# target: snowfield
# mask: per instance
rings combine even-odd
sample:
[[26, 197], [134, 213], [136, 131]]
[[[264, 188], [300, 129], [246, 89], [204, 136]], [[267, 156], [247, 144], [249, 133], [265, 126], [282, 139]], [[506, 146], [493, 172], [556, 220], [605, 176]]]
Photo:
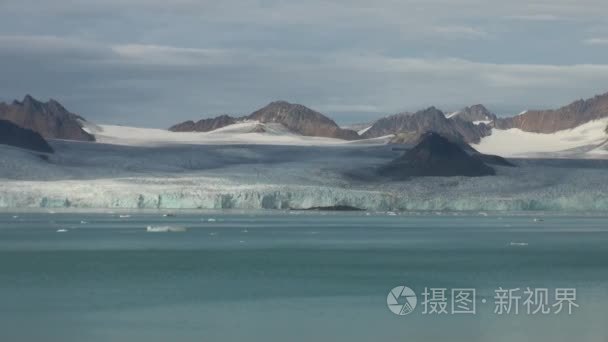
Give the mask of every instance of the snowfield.
[[559, 131], [552, 134], [546, 134], [526, 132], [519, 129], [511, 129], [505, 130], [493, 129], [491, 135], [483, 138], [479, 144], [471, 146], [483, 153], [494, 154], [509, 157], [551, 157], [574, 158], [598, 158], [605, 154], [608, 140], [605, 130], [608, 125], [608, 118], [586, 123], [573, 129]]
[[[386, 143], [390, 137], [357, 141], [347, 141], [339, 139], [318, 137], [304, 136], [292, 133], [282, 125], [277, 123], [262, 123], [255, 121], [246, 121], [231, 125], [209, 132], [172, 132], [167, 130], [110, 125], [98, 125], [96, 130], [88, 126], [86, 130], [95, 134], [97, 141], [103, 143], [119, 145], [146, 146], [159, 146], [171, 144], [254, 144], [277, 145], [302, 145], [307, 146], [326, 145], [361, 144], [373, 144]], [[261, 128], [264, 132], [258, 132]]]

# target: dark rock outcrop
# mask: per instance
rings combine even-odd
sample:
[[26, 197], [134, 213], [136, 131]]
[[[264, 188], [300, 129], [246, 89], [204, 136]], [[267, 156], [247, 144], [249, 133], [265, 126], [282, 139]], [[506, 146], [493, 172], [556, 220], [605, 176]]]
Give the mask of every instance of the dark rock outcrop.
[[553, 133], [557, 131], [574, 128], [587, 122], [603, 118], [608, 117], [608, 93], [585, 100], [579, 100], [556, 110], [538, 110], [528, 111], [522, 114], [512, 117], [504, 118], [500, 118], [495, 121], [495, 126], [500, 129], [518, 128], [524, 131], [540, 133]]
[[186, 121], [182, 123], [173, 126], [169, 128], [170, 131], [179, 132], [207, 132], [211, 131], [234, 124], [238, 121], [238, 119], [228, 115], [221, 115], [214, 118], [203, 119], [196, 122], [190, 121]]
[[7, 120], [0, 120], [0, 144], [13, 146], [25, 149], [47, 153], [53, 153], [53, 150], [46, 140], [39, 134], [29, 129], [23, 128]]
[[354, 140], [360, 137], [355, 131], [341, 128], [332, 120], [320, 113], [299, 104], [293, 104], [283, 101], [273, 102], [261, 109], [256, 111], [245, 118], [252, 120], [256, 120], [265, 123], [279, 123], [296, 133], [307, 136], [313, 136], [335, 138], [347, 140]]
[[434, 132], [427, 132], [422, 135], [416, 146], [406, 152], [401, 156], [379, 170], [379, 174], [396, 179], [407, 179], [413, 177], [418, 177], [435, 176], [440, 177], [461, 176], [472, 177], [494, 175], [496, 171], [481, 160], [467, 153], [461, 146]]
[[403, 113], [390, 116], [380, 119], [374, 123], [374, 125], [361, 136], [364, 138], [373, 138], [392, 134], [396, 134], [395, 139], [391, 142], [398, 143], [409, 143], [418, 141], [425, 132], [432, 131], [436, 132], [454, 141], [460, 140], [466, 143], [475, 143], [479, 142], [481, 138], [491, 133], [491, 127], [487, 125], [483, 124], [476, 125], [470, 122], [462, 120], [451, 120], [446, 118], [443, 112], [434, 107], [414, 113]]
[[29, 129], [38, 133], [44, 138], [89, 141], [95, 141], [94, 136], [84, 131], [81, 124], [85, 119], [66, 110], [61, 104], [54, 100], [43, 103], [28, 95], [20, 102], [14, 100], [12, 104], [0, 103], [0, 119], [10, 121], [21, 127]]
[[478, 104], [468, 107], [467, 107], [450, 116], [450, 119], [458, 119], [470, 122], [487, 121], [493, 122], [497, 119], [496, 115], [488, 110], [486, 107], [480, 104]]

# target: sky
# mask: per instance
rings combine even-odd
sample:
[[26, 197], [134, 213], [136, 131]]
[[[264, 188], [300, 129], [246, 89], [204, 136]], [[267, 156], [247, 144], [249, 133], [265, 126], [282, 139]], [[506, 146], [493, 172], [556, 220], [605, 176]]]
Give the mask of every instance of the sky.
[[248, 114], [274, 100], [284, 100], [302, 104], [326, 114], [340, 123], [366, 122], [382, 116], [405, 111], [414, 111], [433, 105], [445, 111], [452, 111], [468, 105], [482, 103], [499, 115], [514, 115], [526, 109], [552, 108], [608, 91], [608, 0], [374, 0], [220, 0], [0, 0], [0, 100], [11, 101], [29, 94], [41, 100], [53, 98], [92, 122], [155, 127], [167, 127], [177, 122], [214, 116], [224, 113], [238, 115]]

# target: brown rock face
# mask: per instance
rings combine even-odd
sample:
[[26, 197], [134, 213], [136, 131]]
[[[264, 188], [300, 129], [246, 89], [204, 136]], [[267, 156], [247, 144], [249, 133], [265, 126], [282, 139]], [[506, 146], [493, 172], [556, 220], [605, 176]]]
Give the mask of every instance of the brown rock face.
[[228, 115], [222, 115], [214, 118], [204, 119], [195, 122], [191, 121], [187, 121], [173, 126], [169, 128], [170, 131], [179, 132], [208, 132], [236, 123], [237, 119]]
[[497, 128], [502, 129], [518, 128], [524, 131], [540, 133], [553, 133], [557, 131], [573, 128], [590, 121], [608, 117], [608, 93], [585, 100], [579, 100], [571, 104], [556, 110], [539, 110], [529, 111], [523, 114], [513, 117], [497, 119], [495, 123]]
[[[251, 120], [255, 120], [264, 123], [279, 123], [283, 125], [293, 132], [307, 136], [314, 136], [336, 138], [348, 140], [353, 140], [359, 138], [358, 134], [354, 131], [347, 129], [342, 129], [332, 120], [320, 113], [298, 104], [293, 104], [283, 101], [278, 101], [271, 103], [265, 107], [247, 116], [238, 118], [224, 115], [209, 119], [204, 119], [197, 122], [188, 121], [172, 126], [169, 130], [179, 132], [205, 132], [210, 131], [236, 123], [240, 121]], [[263, 127], [256, 127], [253, 131], [258, 132], [264, 131]]]
[[335, 138], [349, 140], [354, 140], [360, 138], [355, 131], [341, 128], [332, 120], [320, 113], [298, 104], [293, 104], [283, 101], [272, 102], [272, 103], [246, 117], [250, 120], [257, 120], [263, 123], [279, 123], [296, 133], [307, 136], [314, 136]]
[[443, 112], [434, 107], [414, 113], [403, 113], [390, 116], [381, 119], [375, 122], [373, 126], [363, 134], [362, 138], [373, 138], [393, 134], [397, 134], [393, 142], [400, 143], [405, 143], [417, 141], [425, 132], [432, 131], [438, 133], [447, 138], [453, 141], [462, 141], [468, 143], [474, 143], [479, 142], [482, 137], [490, 134], [491, 128], [484, 124], [476, 125], [470, 122], [456, 118], [454, 119], [447, 119]]
[[95, 141], [94, 136], [85, 132], [82, 128], [80, 121], [86, 121], [81, 117], [68, 111], [60, 104], [56, 100], [51, 100], [45, 103], [38, 101], [29, 95], [26, 95], [22, 102], [16, 101], [9, 105], [5, 103], [0, 103], [0, 119], [9, 121], [21, 127], [29, 129], [38, 133], [44, 138], [74, 140], [89, 141]]
[[31, 130], [20, 127], [10, 121], [0, 120], [0, 144], [13, 146], [45, 153], [52, 153], [53, 149], [41, 135]]
[[497, 119], [496, 115], [488, 110], [486, 107], [480, 104], [477, 104], [463, 109], [450, 118], [456, 119], [457, 118], [462, 120], [471, 122], [480, 121], [493, 121]]

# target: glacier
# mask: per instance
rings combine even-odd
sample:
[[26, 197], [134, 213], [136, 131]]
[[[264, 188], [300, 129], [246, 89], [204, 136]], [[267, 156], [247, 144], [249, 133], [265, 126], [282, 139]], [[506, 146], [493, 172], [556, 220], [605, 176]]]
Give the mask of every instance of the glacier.
[[199, 145], [179, 144], [151, 146], [132, 146], [55, 140], [50, 142], [57, 153], [47, 156], [6, 146], [0, 146], [0, 208], [83, 208], [88, 209], [111, 208], [138, 209], [285, 209], [346, 205], [374, 211], [421, 210], [444, 211], [517, 211], [536, 210], [559, 211], [608, 211], [608, 160], [522, 159], [515, 160], [519, 168], [497, 167], [497, 176], [475, 178], [457, 177], [431, 177], [395, 182], [373, 176], [375, 168], [404, 153], [390, 145], [366, 144], [350, 144], [325, 146], [271, 145]]

